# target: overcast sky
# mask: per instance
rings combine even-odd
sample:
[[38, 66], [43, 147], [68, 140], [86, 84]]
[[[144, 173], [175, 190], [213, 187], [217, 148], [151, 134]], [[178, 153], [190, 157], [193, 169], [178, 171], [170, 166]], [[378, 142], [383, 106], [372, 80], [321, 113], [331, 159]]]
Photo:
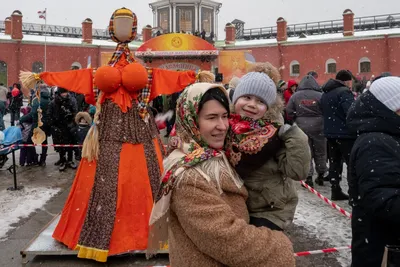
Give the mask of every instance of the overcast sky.
[[[225, 24], [237, 18], [246, 22], [245, 28], [254, 28], [275, 25], [277, 17], [284, 17], [290, 24], [294, 23], [309, 22], [324, 20], [342, 19], [342, 12], [349, 7], [354, 12], [356, 17], [361, 16], [379, 15], [395, 13], [400, 13], [400, 0], [283, 0], [219, 0], [223, 5], [219, 17], [219, 31], [220, 39], [224, 38], [223, 28]], [[0, 20], [4, 20], [8, 16], [10, 16], [13, 10], [18, 9], [23, 13], [23, 22], [44, 23], [44, 20], [38, 18], [37, 11], [47, 9], [48, 16], [47, 23], [54, 25], [80, 26], [82, 21], [88, 17], [92, 19], [94, 28], [104, 28], [108, 25], [110, 16], [115, 9], [122, 7], [130, 8], [138, 16], [139, 30], [146, 24], [152, 24], [153, 20], [153, 16], [147, 0], [38, 0], [0, 0], [2, 2], [0, 10]]]

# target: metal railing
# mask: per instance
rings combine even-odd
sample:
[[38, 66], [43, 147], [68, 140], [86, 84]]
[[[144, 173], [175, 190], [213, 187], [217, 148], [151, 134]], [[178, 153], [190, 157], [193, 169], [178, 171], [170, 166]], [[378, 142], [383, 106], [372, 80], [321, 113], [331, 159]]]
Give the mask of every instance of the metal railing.
[[[303, 34], [310, 35], [317, 35], [343, 32], [343, 20], [327, 20], [329, 21], [324, 21], [305, 23], [293, 24], [287, 25], [287, 31], [288, 37], [297, 37]], [[354, 30], [359, 31], [383, 29], [396, 28], [400, 27], [400, 12], [395, 14], [392, 14], [354, 18]], [[238, 33], [237, 39], [243, 39], [247, 40], [258, 39], [267, 39], [276, 38], [277, 34], [277, 29], [276, 25], [271, 27], [254, 28], [248, 29], [244, 29], [242, 33]]]
[[357, 18], [354, 19], [354, 23], [355, 31], [374, 30], [381, 29], [385, 29], [396, 28], [400, 27], [400, 13], [396, 13], [398, 14], [390, 14], [386, 15], [372, 16]]
[[0, 32], [4, 32], [5, 30], [5, 22], [4, 21], [0, 21]]
[[[271, 27], [256, 28], [250, 29], [244, 29], [243, 32], [243, 36], [242, 38], [247, 39], [261, 39], [259, 38], [265, 39], [276, 38], [277, 33], [277, 29], [276, 25]], [[241, 38], [237, 38], [240, 39], [242, 39]], [[245, 38], [248, 37], [250, 38]]]

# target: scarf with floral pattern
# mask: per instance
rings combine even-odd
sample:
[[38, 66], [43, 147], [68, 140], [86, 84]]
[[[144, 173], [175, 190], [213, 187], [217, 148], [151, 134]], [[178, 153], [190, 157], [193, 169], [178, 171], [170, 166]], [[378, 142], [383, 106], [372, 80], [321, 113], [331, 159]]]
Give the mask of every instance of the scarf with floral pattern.
[[229, 120], [229, 124], [231, 128], [227, 138], [229, 146], [226, 153], [232, 165], [235, 166], [238, 164], [241, 159], [241, 154], [244, 153], [253, 155], [261, 151], [264, 146], [268, 143], [274, 140], [273, 138], [277, 133], [279, 126], [278, 124], [274, 124], [265, 119], [254, 120], [246, 117], [242, 117], [237, 114], [232, 114]]
[[169, 146], [173, 151], [164, 161], [164, 172], [162, 176], [160, 189], [155, 201], [150, 219], [150, 226], [147, 256], [150, 257], [155, 254], [160, 248], [164, 247], [168, 239], [168, 222], [171, 194], [175, 187], [179, 178], [184, 171], [210, 159], [217, 157], [223, 157], [226, 159], [224, 151], [211, 148], [202, 140], [199, 129], [198, 118], [199, 104], [204, 94], [210, 89], [215, 88], [219, 88], [226, 93], [225, 88], [219, 85], [206, 83], [196, 83], [186, 88], [182, 93], [177, 102], [176, 111], [176, 120], [175, 124], [176, 130], [176, 136], [172, 137]]

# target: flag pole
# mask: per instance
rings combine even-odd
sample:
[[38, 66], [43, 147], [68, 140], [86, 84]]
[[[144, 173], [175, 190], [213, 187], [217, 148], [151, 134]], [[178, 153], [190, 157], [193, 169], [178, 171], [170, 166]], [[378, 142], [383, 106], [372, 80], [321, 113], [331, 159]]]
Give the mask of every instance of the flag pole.
[[45, 20], [45, 37], [44, 54], [44, 71], [48, 70], [47, 69], [47, 8], [45, 8], [44, 16]]

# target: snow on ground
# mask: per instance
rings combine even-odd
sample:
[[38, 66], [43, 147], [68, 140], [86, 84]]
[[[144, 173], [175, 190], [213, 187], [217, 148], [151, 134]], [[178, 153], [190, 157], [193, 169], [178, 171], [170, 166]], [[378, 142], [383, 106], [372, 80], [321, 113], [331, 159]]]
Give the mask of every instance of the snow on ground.
[[[318, 239], [326, 241], [331, 244], [332, 247], [341, 247], [351, 245], [351, 220], [329, 205], [308, 190], [299, 186], [298, 194], [299, 196], [299, 202], [296, 211], [294, 222], [294, 224], [305, 227], [309, 230], [309, 234], [317, 237]], [[336, 253], [337, 259], [343, 267], [348, 267], [351, 263], [351, 253], [349, 249], [345, 251]], [[315, 186], [316, 190], [326, 197], [330, 199], [331, 195], [329, 182], [325, 182], [324, 186]], [[351, 209], [347, 202], [348, 201], [339, 201], [335, 203], [347, 211], [351, 213]], [[341, 183], [344, 192], [347, 192], [347, 181], [345, 173], [346, 169], [344, 165], [344, 177]], [[315, 250], [322, 249], [324, 248], [315, 248]]]
[[0, 191], [0, 241], [3, 241], [7, 239], [6, 235], [8, 231], [14, 228], [13, 224], [19, 223], [19, 220], [27, 217], [33, 212], [43, 207], [45, 203], [58, 193], [60, 189], [56, 188], [52, 188], [42, 187], [32, 188], [26, 187], [19, 191], [10, 191], [6, 190]]

